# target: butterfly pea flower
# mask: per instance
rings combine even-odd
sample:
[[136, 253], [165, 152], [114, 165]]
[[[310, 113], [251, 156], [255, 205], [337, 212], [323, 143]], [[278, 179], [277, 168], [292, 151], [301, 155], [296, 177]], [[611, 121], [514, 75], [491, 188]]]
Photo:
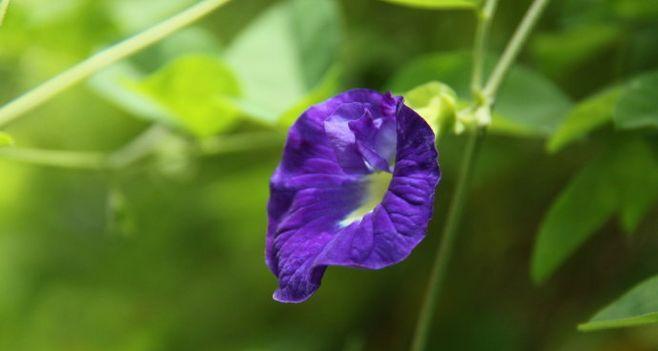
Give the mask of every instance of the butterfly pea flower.
[[319, 287], [327, 266], [340, 266], [365, 269], [380, 269], [403, 261], [424, 237], [433, 209], [434, 192], [440, 177], [434, 133], [424, 119], [403, 103], [403, 98], [364, 89], [353, 89], [311, 107], [300, 116], [289, 131], [282, 159], [271, 178], [266, 245], [266, 264], [278, 279], [279, 285], [273, 296], [278, 302], [295, 303], [307, 300]]

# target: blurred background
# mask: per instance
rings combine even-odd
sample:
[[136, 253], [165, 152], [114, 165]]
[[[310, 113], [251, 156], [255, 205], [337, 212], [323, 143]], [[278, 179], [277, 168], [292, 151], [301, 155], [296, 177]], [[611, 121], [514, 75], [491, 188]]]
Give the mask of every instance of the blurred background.
[[[308, 105], [349, 87], [364, 87], [401, 93], [434, 78], [449, 83], [462, 98], [468, 99], [468, 62], [476, 18], [471, 10], [422, 10], [373, 0], [307, 1], [244, 0], [231, 2], [193, 26], [105, 70], [3, 128], [16, 140], [15, 150], [0, 155], [0, 350], [407, 350], [458, 169], [464, 137], [448, 136], [438, 144], [443, 178], [438, 189], [435, 214], [427, 238], [404, 263], [377, 272], [329, 268], [317, 295], [301, 305], [282, 305], [270, 299], [277, 282], [263, 262], [269, 177], [279, 161], [287, 125]], [[552, 0], [500, 94], [493, 128], [484, 143], [455, 256], [431, 332], [430, 350], [658, 350], [658, 328], [648, 327], [580, 334], [575, 327], [641, 280], [658, 272], [658, 208], [650, 202], [628, 236], [614, 217], [604, 218], [592, 237], [539, 285], [531, 279], [531, 256], [541, 222], [558, 195], [588, 162], [613, 145], [636, 139], [656, 147], [656, 132], [617, 129], [604, 123], [594, 131], [548, 153], [547, 142], [580, 101], [658, 67], [658, 3], [653, 0]], [[195, 2], [191, 0], [12, 0], [0, 32], [0, 102], [4, 103], [105, 47], [169, 17]], [[501, 52], [530, 2], [501, 0], [488, 44], [492, 57]], [[92, 159], [89, 163], [23, 155], [21, 149], [61, 150]], [[96, 155], [113, 154], [122, 166], [104, 170], [93, 162]], [[137, 138], [147, 145], [144, 155], [124, 148]]]

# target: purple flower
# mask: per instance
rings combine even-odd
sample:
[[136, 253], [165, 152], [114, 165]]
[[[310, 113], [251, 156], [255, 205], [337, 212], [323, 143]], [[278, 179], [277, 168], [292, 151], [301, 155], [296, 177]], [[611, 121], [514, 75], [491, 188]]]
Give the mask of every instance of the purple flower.
[[380, 269], [404, 260], [424, 237], [432, 212], [435, 188], [440, 178], [434, 134], [426, 122], [415, 112], [404, 104], [402, 98], [365, 89], [353, 89], [310, 108], [304, 112], [290, 129], [282, 160], [271, 179], [271, 195], [268, 206], [269, 219], [266, 248], [266, 263], [279, 281], [279, 287], [272, 297], [279, 302], [303, 302], [318, 289], [326, 267], [331, 265], [370, 269]]

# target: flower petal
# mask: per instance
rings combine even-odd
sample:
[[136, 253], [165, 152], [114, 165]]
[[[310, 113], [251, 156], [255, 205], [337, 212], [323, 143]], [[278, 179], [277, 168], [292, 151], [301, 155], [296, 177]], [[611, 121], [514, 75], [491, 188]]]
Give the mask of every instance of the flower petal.
[[[421, 117], [402, 103], [402, 99], [365, 89], [355, 89], [339, 95], [306, 111], [291, 128], [281, 163], [271, 178], [271, 197], [268, 206], [269, 219], [266, 252], [266, 263], [279, 280], [279, 287], [273, 297], [280, 302], [300, 302], [309, 298], [318, 288], [326, 267], [332, 265], [372, 269], [379, 269], [402, 261], [424, 237], [432, 211], [434, 191], [440, 177], [433, 132]], [[342, 221], [359, 206], [368, 195], [368, 175], [376, 172], [393, 170], [393, 175], [383, 201], [360, 219], [344, 226]]]

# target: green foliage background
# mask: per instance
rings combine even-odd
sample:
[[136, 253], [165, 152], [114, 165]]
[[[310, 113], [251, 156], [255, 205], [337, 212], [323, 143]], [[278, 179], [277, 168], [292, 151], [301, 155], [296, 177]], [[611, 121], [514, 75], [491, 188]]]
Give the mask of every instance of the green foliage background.
[[[91, 78], [3, 129], [0, 141], [20, 147], [109, 153], [122, 147], [155, 122], [166, 127], [165, 135], [150, 155], [118, 171], [68, 169], [24, 163], [0, 153], [0, 350], [402, 350], [408, 346], [460, 159], [464, 139], [450, 134], [439, 142], [443, 179], [438, 190], [435, 215], [427, 238], [407, 261], [379, 272], [329, 268], [318, 295], [302, 305], [281, 305], [270, 299], [276, 283], [263, 261], [268, 179], [279, 159], [285, 128], [305, 107], [340, 90], [359, 86], [401, 93], [434, 79], [452, 86], [460, 100], [468, 100], [469, 55], [475, 20], [471, 10], [426, 10], [372, 0], [282, 1], [244, 0], [232, 2], [194, 26]], [[658, 105], [658, 42], [658, 4], [651, 0], [557, 0], [552, 2], [500, 93], [490, 134], [484, 143], [448, 283], [431, 335], [431, 350], [657, 350], [658, 328], [647, 327], [580, 334], [575, 327], [637, 284], [658, 273], [658, 165]], [[103, 48], [184, 9], [192, 0], [13, 0], [0, 31], [0, 102], [5, 102]], [[501, 0], [493, 25], [489, 48], [492, 62], [504, 46], [529, 2]], [[655, 280], [644, 285], [654, 294], [633, 290], [618, 307], [602, 311], [593, 321], [657, 311]]]

